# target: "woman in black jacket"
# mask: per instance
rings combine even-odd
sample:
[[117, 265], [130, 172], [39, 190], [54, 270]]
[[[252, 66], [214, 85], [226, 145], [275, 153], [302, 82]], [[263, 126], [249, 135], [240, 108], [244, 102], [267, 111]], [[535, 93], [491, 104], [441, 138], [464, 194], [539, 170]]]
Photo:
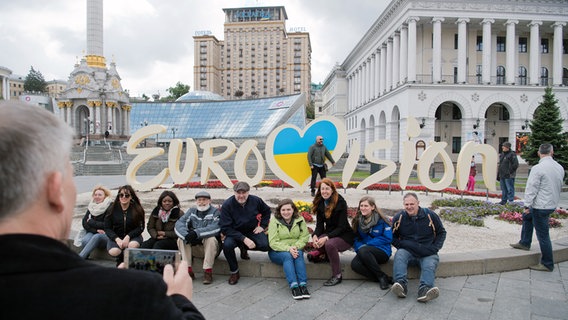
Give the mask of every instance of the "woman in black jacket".
[[323, 253], [330, 262], [332, 270], [332, 277], [323, 284], [326, 286], [333, 286], [342, 282], [341, 266], [339, 253], [347, 250], [352, 247], [354, 241], [355, 235], [349, 224], [347, 216], [347, 204], [343, 197], [339, 195], [333, 182], [328, 178], [323, 178], [314, 197], [312, 211], [316, 216], [316, 227], [313, 233], [312, 239], [315, 250], [308, 254], [308, 260], [312, 262], [319, 262]]
[[158, 200], [157, 205], [153, 210], [149, 218], [147, 229], [151, 237], [142, 244], [142, 248], [174, 250], [178, 250], [177, 241], [178, 237], [175, 232], [175, 225], [178, 219], [184, 214], [179, 207], [179, 200], [173, 191], [165, 190], [160, 196]]
[[111, 256], [117, 257], [117, 263], [121, 262], [123, 250], [127, 248], [138, 248], [143, 241], [142, 234], [144, 227], [144, 221], [145, 215], [144, 210], [133, 188], [129, 184], [119, 188], [117, 196], [110, 211], [105, 217], [105, 232], [110, 240], [107, 245], [107, 250]]
[[82, 250], [79, 254], [82, 258], [88, 258], [89, 254], [96, 248], [105, 248], [107, 244], [108, 240], [104, 230], [104, 221], [106, 212], [112, 206], [111, 191], [100, 185], [94, 188], [92, 192], [92, 199], [88, 206], [88, 209], [82, 220], [83, 227], [86, 232], [82, 239], [82, 245], [84, 246]]

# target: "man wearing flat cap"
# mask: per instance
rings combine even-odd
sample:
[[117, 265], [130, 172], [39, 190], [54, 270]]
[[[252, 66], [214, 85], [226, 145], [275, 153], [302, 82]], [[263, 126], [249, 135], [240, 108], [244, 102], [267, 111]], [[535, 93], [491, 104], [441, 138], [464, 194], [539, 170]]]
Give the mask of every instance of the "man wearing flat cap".
[[270, 207], [259, 197], [249, 194], [250, 187], [249, 184], [243, 181], [239, 181], [234, 186], [234, 195], [229, 198], [222, 203], [220, 221], [221, 233], [225, 235], [223, 246], [223, 252], [229, 265], [231, 275], [228, 281], [230, 285], [236, 284], [240, 278], [237, 260], [234, 248], [245, 245], [249, 250], [266, 251], [269, 249], [268, 239], [265, 231], [268, 227], [271, 211]]
[[515, 152], [511, 150], [511, 142], [504, 142], [502, 145], [502, 152], [500, 156], [497, 179], [498, 181], [499, 179], [502, 192], [502, 198], [500, 204], [504, 205], [508, 202], [514, 202], [515, 193], [514, 184], [517, 170], [519, 165], [517, 157]]
[[195, 196], [196, 202], [196, 206], [191, 208], [176, 222], [175, 231], [179, 238], [177, 242], [179, 250], [181, 251], [183, 260], [187, 261], [189, 274], [194, 280], [195, 276], [192, 267], [192, 256], [203, 257], [203, 284], [209, 284], [213, 282], [212, 271], [215, 259], [220, 254], [220, 225], [219, 227], [220, 211], [215, 207], [211, 206], [211, 198], [210, 194], [204, 191], [200, 191]]

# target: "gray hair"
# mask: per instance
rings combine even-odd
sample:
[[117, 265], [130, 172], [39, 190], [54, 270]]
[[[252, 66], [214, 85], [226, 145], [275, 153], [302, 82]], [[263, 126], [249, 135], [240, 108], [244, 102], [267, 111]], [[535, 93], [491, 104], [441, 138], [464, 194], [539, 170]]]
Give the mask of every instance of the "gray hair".
[[406, 193], [403, 197], [403, 201], [404, 200], [409, 197], [413, 197], [414, 198], [418, 201], [418, 197], [416, 193], [412, 192], [408, 192], [410, 193]]
[[539, 148], [538, 152], [542, 155], [547, 155], [553, 152], [553, 148], [552, 144], [548, 143], [544, 143], [540, 145]]
[[37, 199], [49, 173], [57, 171], [65, 174], [68, 163], [74, 134], [72, 128], [44, 108], [17, 101], [1, 101], [0, 106], [0, 179], [1, 183], [0, 190], [0, 220], [18, 213]]

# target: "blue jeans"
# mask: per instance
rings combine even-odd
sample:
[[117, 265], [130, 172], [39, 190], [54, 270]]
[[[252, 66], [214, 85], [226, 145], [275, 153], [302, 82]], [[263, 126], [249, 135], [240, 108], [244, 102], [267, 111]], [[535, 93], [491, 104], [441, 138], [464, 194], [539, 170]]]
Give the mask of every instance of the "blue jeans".
[[295, 260], [290, 253], [291, 252], [285, 251], [276, 251], [270, 250], [268, 253], [269, 257], [272, 262], [283, 266], [284, 272], [287, 280], [289, 284], [290, 288], [300, 285], [306, 285], [307, 281], [307, 275], [303, 252], [302, 250], [298, 250], [299, 255]]
[[420, 275], [420, 283], [419, 287], [427, 286], [434, 287], [435, 275], [439, 261], [439, 256], [436, 254], [420, 258], [414, 256], [408, 251], [404, 249], [398, 249], [395, 254], [393, 264], [393, 269], [394, 281], [406, 285], [407, 283], [407, 269], [409, 265], [419, 266], [421, 270]]
[[521, 239], [519, 243], [530, 248], [533, 235], [533, 227], [536, 231], [536, 235], [540, 245], [541, 257], [540, 263], [551, 270], [555, 269], [554, 268], [553, 255], [551, 242], [549, 234], [549, 215], [554, 212], [555, 209], [537, 209], [531, 208], [529, 214], [523, 214], [523, 221], [521, 233]]
[[514, 202], [515, 191], [514, 187], [514, 183], [515, 179], [514, 178], [510, 178], [504, 179], [502, 178], [500, 182], [502, 193], [501, 204], [505, 204], [508, 202]]
[[94, 234], [89, 232], [87, 232], [83, 238], [82, 242], [84, 246], [82, 250], [79, 254], [82, 258], [86, 259], [92, 251], [96, 248], [102, 248], [102, 249], [106, 248], [107, 242], [109, 239], [107, 235], [98, 233]]
[[[229, 266], [231, 273], [234, 273], [238, 271], [238, 265], [236, 256], [235, 252], [235, 248], [242, 244], [243, 242], [232, 237], [226, 237], [223, 243], [223, 252]], [[265, 233], [253, 234], [255, 233], [252, 232], [244, 234], [244, 235], [253, 241], [257, 246], [252, 250], [261, 251], [265, 251], [265, 252], [269, 250], [268, 238]]]

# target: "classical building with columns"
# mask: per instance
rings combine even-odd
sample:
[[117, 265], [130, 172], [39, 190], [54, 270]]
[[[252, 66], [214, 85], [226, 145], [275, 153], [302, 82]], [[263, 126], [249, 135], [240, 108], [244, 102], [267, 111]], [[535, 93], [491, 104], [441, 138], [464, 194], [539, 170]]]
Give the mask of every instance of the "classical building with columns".
[[121, 85], [121, 79], [116, 69], [116, 65], [113, 61], [108, 68], [103, 53], [103, 0], [87, 0], [87, 54], [75, 66], [69, 77], [66, 87], [56, 100], [60, 116], [75, 129], [78, 136], [102, 137], [107, 132], [115, 138], [120, 137], [126, 137], [130, 135], [129, 126], [131, 105], [129, 103], [129, 96], [123, 89]]
[[418, 153], [432, 141], [442, 141], [447, 143], [446, 151], [455, 162], [463, 143], [472, 140], [494, 146], [498, 151], [502, 142], [509, 141], [518, 149], [522, 148], [522, 138], [530, 130], [528, 124], [540, 102], [547, 86], [552, 86], [564, 123], [564, 128], [568, 129], [568, 46], [567, 38], [568, 2], [561, 0], [475, 1], [463, 0], [393, 0], [365, 34], [342, 63], [334, 66], [325, 80], [322, 92], [322, 114], [344, 118], [348, 132], [349, 149], [355, 144], [360, 144], [362, 151], [369, 142], [385, 139], [393, 141], [393, 148], [379, 152], [379, 157], [396, 161], [401, 159], [403, 141], [407, 141], [406, 129], [408, 116], [416, 118], [420, 124], [421, 135], [411, 140], [415, 143]]

